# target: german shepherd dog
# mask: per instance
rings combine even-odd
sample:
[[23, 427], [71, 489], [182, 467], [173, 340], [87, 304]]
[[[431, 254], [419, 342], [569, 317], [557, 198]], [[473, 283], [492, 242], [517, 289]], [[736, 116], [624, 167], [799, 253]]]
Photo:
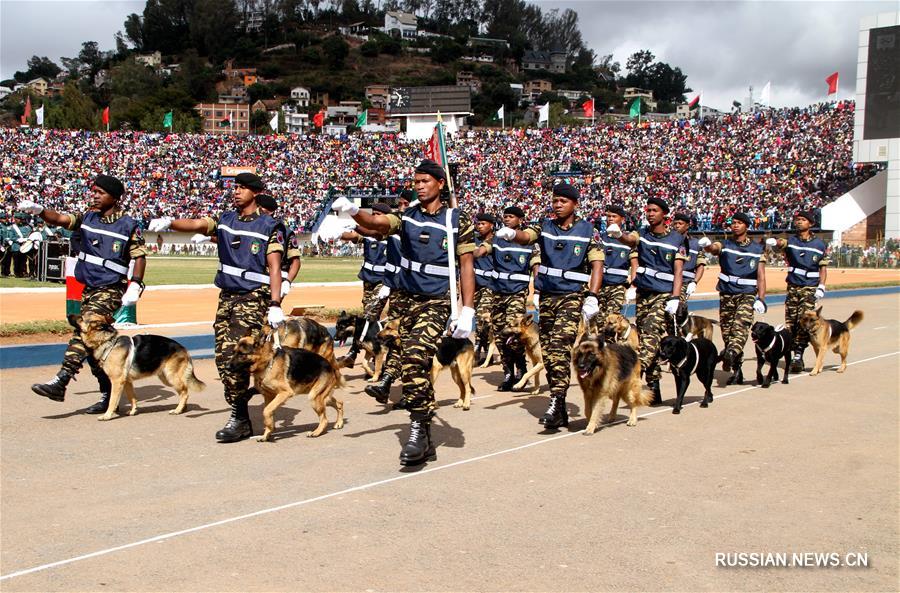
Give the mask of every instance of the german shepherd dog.
[[686, 339], [689, 334], [712, 341], [714, 331], [713, 326], [718, 325], [718, 321], [706, 318], [698, 315], [690, 314], [686, 303], [680, 303], [676, 312], [675, 319], [675, 335]]
[[[782, 384], [789, 384], [790, 365], [793, 343], [793, 339], [790, 330], [782, 326], [777, 328], [759, 320], [751, 328], [751, 338], [755, 346], [757, 362], [756, 376], [758, 384], [763, 388], [769, 388], [772, 381], [778, 381], [778, 361], [783, 358], [785, 369]], [[770, 366], [769, 372], [764, 379], [762, 373], [762, 368], [767, 361]]]
[[471, 396], [475, 392], [471, 382], [475, 359], [475, 349], [473, 343], [468, 339], [454, 338], [446, 335], [442, 339], [432, 360], [431, 373], [431, 381], [433, 385], [443, 368], [449, 367], [452, 377], [460, 392], [459, 398], [453, 407], [469, 411], [471, 403]]
[[800, 326], [808, 332], [810, 337], [810, 342], [816, 354], [815, 366], [809, 375], [814, 376], [821, 372], [826, 348], [834, 346], [833, 351], [841, 356], [841, 364], [836, 372], [843, 373], [847, 365], [846, 361], [850, 342], [850, 331], [862, 321], [864, 316], [863, 312], [859, 310], [854, 311], [850, 317], [843, 323], [836, 320], [826, 319], [821, 316], [822, 307], [821, 306], [814, 312], [810, 311], [805, 313], [800, 320]]
[[[491, 323], [490, 310], [479, 312], [477, 321], [476, 344], [476, 361], [481, 360], [480, 368], [486, 368], [492, 364], [496, 349], [493, 330]], [[479, 358], [484, 354], [484, 359]]]
[[639, 349], [639, 338], [638, 331], [635, 325], [629, 322], [625, 316], [618, 313], [612, 313], [607, 315], [602, 331], [607, 342], [621, 344], [625, 344], [631, 347], [637, 352]]
[[508, 348], [517, 341], [523, 345], [526, 353], [531, 362], [531, 367], [511, 389], [515, 392], [524, 391], [529, 380], [534, 376], [534, 386], [531, 394], [537, 394], [540, 389], [540, 371], [544, 369], [538, 326], [530, 313], [526, 312], [519, 318], [515, 324], [508, 326], [502, 330], [501, 337]]
[[319, 423], [316, 429], [308, 433], [307, 437], [317, 437], [324, 432], [327, 424], [326, 405], [336, 409], [338, 416], [332, 428], [341, 430], [344, 422], [343, 401], [333, 396], [335, 388], [344, 385], [339, 371], [320, 355], [305, 349], [285, 347], [275, 350], [271, 331], [268, 327], [253, 335], [245, 336], [239, 340], [229, 365], [234, 371], [252, 373], [255, 389], [264, 396], [265, 402], [263, 411], [264, 431], [257, 441], [264, 442], [273, 440], [275, 411], [294, 395], [307, 394], [311, 406], [318, 416]]
[[315, 352], [330, 362], [334, 368], [339, 368], [334, 353], [334, 341], [329, 332], [323, 325], [308, 317], [288, 318], [278, 331], [281, 345], [285, 347], [299, 348]]
[[711, 390], [714, 373], [718, 360], [718, 352], [716, 347], [710, 340], [700, 337], [694, 337], [689, 341], [682, 337], [666, 336], [661, 340], [658, 356], [661, 361], [669, 362], [676, 384], [676, 400], [673, 410], [673, 414], [680, 414], [685, 394], [691, 380], [691, 375], [695, 374], [705, 387], [704, 397], [699, 407], [706, 408], [713, 400], [713, 395]]
[[652, 402], [653, 396], [651, 391], [641, 389], [640, 372], [640, 365], [636, 351], [629, 346], [618, 344], [607, 344], [602, 335], [585, 335], [572, 351], [572, 360], [584, 397], [584, 408], [588, 421], [584, 434], [589, 435], [595, 432], [600, 421], [602, 405], [605, 399], [610, 399], [613, 404], [607, 418], [607, 423], [616, 420], [619, 401], [623, 400], [631, 407], [627, 426], [635, 426], [637, 422], [637, 409]]
[[109, 420], [115, 417], [123, 390], [127, 393], [131, 406], [128, 416], [137, 414], [137, 401], [132, 381], [153, 375], [157, 376], [162, 383], [175, 389], [180, 397], [179, 403], [169, 414], [181, 414], [185, 409], [190, 391], [200, 392], [206, 385], [194, 375], [192, 359], [184, 346], [169, 338], [157, 335], [121, 336], [113, 326], [113, 317], [88, 312], [81, 316], [69, 316], [69, 322], [80, 329], [83, 341], [111, 381], [111, 395], [107, 411], [97, 418], [102, 421]]
[[[384, 353], [377, 338], [378, 332], [383, 328], [379, 321], [373, 322], [367, 321], [365, 317], [357, 315], [347, 315], [345, 311], [342, 311], [336, 322], [335, 339], [342, 343], [346, 341], [349, 337], [353, 337], [353, 343], [358, 345], [364, 353], [362, 364], [368, 380], [378, 380], [384, 359]], [[347, 356], [340, 358], [339, 365], [345, 368], [352, 368], [355, 362]]]

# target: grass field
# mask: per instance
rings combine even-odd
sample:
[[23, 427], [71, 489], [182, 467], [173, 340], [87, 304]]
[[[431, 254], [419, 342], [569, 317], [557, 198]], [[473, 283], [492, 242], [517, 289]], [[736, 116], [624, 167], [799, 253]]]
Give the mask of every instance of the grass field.
[[[216, 272], [217, 258], [156, 257], [150, 256], [148, 260], [145, 281], [146, 285], [185, 284], [212, 284]], [[303, 282], [338, 282], [355, 281], [362, 262], [361, 258], [305, 258], [296, 281]], [[9, 287], [22, 287], [61, 286], [61, 283], [47, 282], [35, 282], [27, 279], [9, 278], [0, 278], [0, 288]]]

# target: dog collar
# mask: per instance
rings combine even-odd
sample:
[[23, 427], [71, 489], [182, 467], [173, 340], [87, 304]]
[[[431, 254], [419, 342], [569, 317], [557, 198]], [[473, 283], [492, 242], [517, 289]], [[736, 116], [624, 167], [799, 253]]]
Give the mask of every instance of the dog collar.
[[631, 332], [632, 328], [630, 324], [629, 324], [627, 329], [625, 333], [620, 336], [617, 333], [617, 341], [619, 340], [623, 340], [627, 339]]
[[780, 334], [776, 333], [771, 343], [766, 347], [762, 348], [763, 352], [768, 352], [774, 345], [776, 341], [780, 338]]
[[[688, 343], [694, 351], [695, 355], [695, 362], [688, 374], [689, 375], [693, 374], [696, 368], [699, 363], [699, 353], [694, 343], [689, 341]], [[680, 371], [682, 366], [686, 363], [689, 357], [687, 354], [684, 359], [678, 364], [670, 363], [671, 366], [673, 366]]]

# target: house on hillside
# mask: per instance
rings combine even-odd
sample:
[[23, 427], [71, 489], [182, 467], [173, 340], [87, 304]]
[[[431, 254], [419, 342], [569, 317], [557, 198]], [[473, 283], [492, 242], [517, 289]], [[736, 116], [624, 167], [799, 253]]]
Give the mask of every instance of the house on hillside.
[[369, 27], [364, 21], [359, 21], [348, 25], [339, 27], [339, 32], [344, 36], [367, 40], [368, 39]]
[[291, 89], [291, 99], [296, 102], [297, 106], [305, 108], [309, 106], [310, 100], [310, 90], [305, 87], [299, 86]]
[[218, 92], [218, 101], [221, 103], [245, 103], [249, 102], [249, 95], [246, 87], [239, 83], [238, 85], [226, 87]]
[[208, 134], [225, 135], [223, 134], [245, 135], [249, 134], [250, 106], [246, 104], [214, 103], [201, 103], [196, 105], [194, 109], [199, 113], [202, 123], [202, 131]]
[[346, 105], [328, 106], [326, 109], [326, 119], [329, 124], [345, 126], [351, 125], [355, 125], [359, 111], [358, 102], [357, 105]]
[[382, 110], [386, 109], [389, 101], [390, 90], [390, 86], [385, 84], [375, 84], [373, 85], [368, 85], [365, 89], [365, 97], [373, 107]]
[[626, 87], [623, 96], [624, 100], [629, 104], [637, 98], [640, 98], [642, 102], [648, 107], [650, 111], [656, 111], [658, 103], [654, 98], [652, 91], [633, 87]]
[[283, 114], [286, 132], [295, 134], [304, 133], [310, 124], [310, 120], [309, 115], [305, 112], [301, 112], [297, 105], [288, 104], [284, 104], [281, 109]]
[[480, 93], [482, 86], [482, 81], [471, 71], [461, 70], [457, 72], [456, 81], [457, 86], [466, 86], [470, 88], [473, 93]]
[[30, 81], [26, 83], [26, 87], [43, 96], [47, 94], [48, 87], [48, 83], [46, 79], [40, 77]]
[[139, 54], [135, 56], [135, 61], [155, 70], [159, 69], [162, 63], [160, 51], [154, 51], [153, 53], [145, 54]]
[[415, 14], [398, 11], [386, 11], [385, 15], [384, 26], [381, 30], [386, 34], [397, 38], [410, 39], [415, 38], [418, 33], [418, 20]]
[[0, 100], [4, 99], [8, 96], [13, 92], [12, 88], [11, 88], [4, 86], [0, 86]]
[[471, 106], [471, 89], [467, 86], [427, 86], [423, 87], [405, 87], [393, 88], [391, 92], [388, 117], [394, 119], [405, 119], [407, 140], [424, 140], [430, 138], [439, 114], [448, 133], [455, 134], [464, 125], [468, 116], [472, 115]]
[[538, 51], [528, 50], [524, 52], [522, 59], [522, 66], [523, 70], [545, 70], [552, 73], [566, 73], [566, 52], [557, 50], [547, 51]]
[[532, 103], [538, 99], [540, 95], [546, 92], [551, 92], [553, 89], [551, 81], [540, 79], [525, 82], [523, 86], [522, 96], [523, 100]]
[[280, 99], [266, 99], [262, 100], [258, 100], [251, 105], [251, 113], [254, 113], [258, 111], [272, 112], [280, 110], [282, 103]]

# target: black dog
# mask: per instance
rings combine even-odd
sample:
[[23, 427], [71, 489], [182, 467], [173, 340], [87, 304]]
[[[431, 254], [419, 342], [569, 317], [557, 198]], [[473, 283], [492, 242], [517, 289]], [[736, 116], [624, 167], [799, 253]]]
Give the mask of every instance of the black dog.
[[[785, 369], [782, 384], [789, 384], [790, 362], [793, 342], [793, 338], [789, 329], [781, 327], [777, 328], [761, 321], [753, 324], [751, 331], [751, 338], [755, 345], [757, 362], [756, 378], [762, 388], [768, 388], [773, 380], [778, 381], [778, 361], [783, 358], [785, 362]], [[770, 370], [764, 380], [762, 373], [762, 368], [767, 361], [770, 365]]]
[[690, 383], [691, 374], [695, 374], [705, 387], [705, 395], [699, 407], [706, 408], [713, 400], [711, 387], [718, 358], [718, 350], [712, 342], [704, 338], [696, 337], [689, 342], [682, 337], [666, 336], [661, 342], [658, 355], [659, 359], [669, 362], [671, 370], [675, 378], [677, 393], [673, 414], [680, 414], [685, 393]]

